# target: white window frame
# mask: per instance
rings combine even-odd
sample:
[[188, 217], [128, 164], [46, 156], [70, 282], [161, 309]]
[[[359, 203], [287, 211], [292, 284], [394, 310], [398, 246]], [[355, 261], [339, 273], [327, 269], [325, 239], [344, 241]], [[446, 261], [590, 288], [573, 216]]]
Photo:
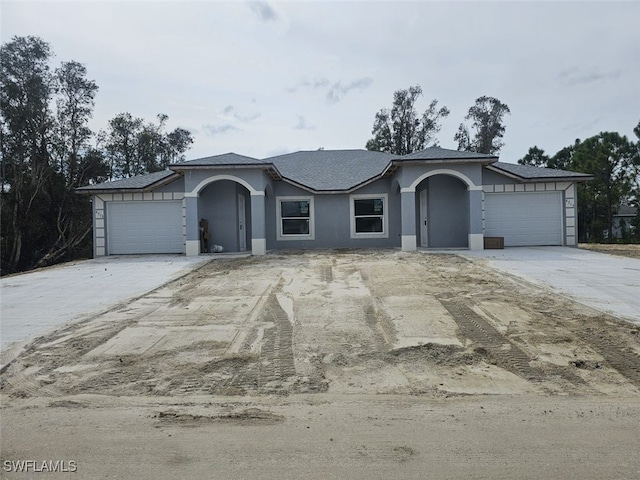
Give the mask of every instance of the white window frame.
[[[314, 202], [314, 196], [278, 196], [276, 199], [276, 235], [278, 241], [307, 240], [315, 240], [315, 225]], [[282, 227], [282, 215], [281, 202], [289, 202], [292, 201], [309, 201], [309, 234], [284, 234]]]
[[[378, 194], [358, 194], [350, 195], [350, 231], [352, 239], [373, 238], [388, 238], [389, 234], [388, 221], [389, 213], [388, 194], [384, 193]], [[383, 211], [382, 218], [383, 232], [356, 232], [355, 200], [365, 200], [367, 199], [382, 199], [383, 203]]]

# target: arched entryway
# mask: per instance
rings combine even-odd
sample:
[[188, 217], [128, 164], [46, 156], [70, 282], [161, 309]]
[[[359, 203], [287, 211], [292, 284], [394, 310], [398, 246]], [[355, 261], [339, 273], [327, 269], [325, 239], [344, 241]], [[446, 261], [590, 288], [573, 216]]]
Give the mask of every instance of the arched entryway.
[[213, 253], [213, 246], [221, 246], [224, 252], [245, 252], [251, 245], [251, 205], [250, 192], [246, 187], [235, 181], [226, 179], [222, 179], [208, 184], [200, 192], [198, 198], [198, 207], [199, 227], [207, 229], [206, 233], [208, 238], [206, 242], [201, 242], [201, 249], [206, 245], [208, 251]]
[[211, 251], [211, 245], [221, 245], [226, 252], [250, 251], [254, 255], [264, 255], [266, 251], [265, 222], [265, 195], [264, 190], [257, 189], [246, 179], [226, 173], [221, 173], [204, 178], [184, 194], [184, 224], [186, 231], [185, 253], [189, 256], [198, 255], [203, 251], [200, 226], [203, 219], [208, 222], [209, 238], [207, 251]]
[[469, 203], [469, 197], [468, 186], [459, 178], [446, 174], [435, 174], [424, 179], [416, 186], [416, 203], [418, 246], [425, 248], [469, 248]]

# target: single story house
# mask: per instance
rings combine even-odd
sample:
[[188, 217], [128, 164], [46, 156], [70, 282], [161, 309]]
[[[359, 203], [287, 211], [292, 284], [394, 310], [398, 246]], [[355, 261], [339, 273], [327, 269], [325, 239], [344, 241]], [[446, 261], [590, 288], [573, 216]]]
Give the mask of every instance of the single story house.
[[255, 255], [282, 248], [378, 248], [399, 247], [406, 251], [427, 248], [484, 249], [484, 237], [503, 237], [505, 246], [577, 245], [576, 182], [591, 180], [591, 176], [579, 173], [498, 162], [497, 156], [432, 147], [404, 156], [364, 150], [329, 150], [303, 151], [262, 159], [229, 153], [173, 164], [168, 170], [79, 188], [79, 193], [92, 195], [95, 256], [152, 253], [182, 253], [195, 256], [202, 252], [205, 240], [209, 251], [213, 245], [221, 245], [226, 252], [250, 251]]
[[618, 206], [616, 211], [613, 215], [612, 222], [613, 220], [613, 237], [617, 239], [625, 238], [625, 235], [631, 234], [635, 234], [635, 227], [633, 223], [635, 219], [638, 215], [638, 211], [637, 207], [630, 205], [622, 204]]

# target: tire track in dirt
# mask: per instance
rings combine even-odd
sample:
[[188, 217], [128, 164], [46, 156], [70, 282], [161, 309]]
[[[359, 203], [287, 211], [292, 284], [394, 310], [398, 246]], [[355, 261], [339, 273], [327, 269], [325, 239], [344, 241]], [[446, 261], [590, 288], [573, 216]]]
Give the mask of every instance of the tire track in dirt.
[[639, 356], [614, 338], [602, 330], [591, 328], [580, 329], [574, 328], [572, 333], [590, 346], [594, 350], [603, 357], [610, 367], [616, 370], [634, 384], [640, 387], [640, 360]]
[[292, 343], [293, 333], [293, 328], [288, 316], [281, 306], [275, 294], [271, 293], [265, 306], [263, 317], [263, 321], [272, 322], [274, 326], [265, 330], [261, 349], [260, 360], [259, 385], [261, 389], [270, 382], [281, 381], [296, 375]]
[[454, 319], [463, 335], [477, 345], [476, 350], [479, 354], [483, 348], [498, 366], [530, 381], [539, 381], [545, 378], [544, 373], [535, 367], [530, 366], [531, 359], [516, 345], [492, 326], [471, 308], [458, 300], [447, 296], [437, 296], [439, 301]]

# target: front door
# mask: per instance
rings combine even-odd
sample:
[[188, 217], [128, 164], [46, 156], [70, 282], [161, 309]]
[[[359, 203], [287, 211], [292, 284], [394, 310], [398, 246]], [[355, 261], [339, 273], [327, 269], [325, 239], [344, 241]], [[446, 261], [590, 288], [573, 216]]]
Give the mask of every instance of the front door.
[[238, 211], [239, 245], [239, 251], [246, 251], [246, 231], [245, 220], [246, 216], [245, 209], [245, 197], [239, 193], [238, 198]]
[[427, 189], [420, 190], [420, 238], [422, 247], [428, 247], [428, 218], [427, 214], [428, 210], [427, 195]]

